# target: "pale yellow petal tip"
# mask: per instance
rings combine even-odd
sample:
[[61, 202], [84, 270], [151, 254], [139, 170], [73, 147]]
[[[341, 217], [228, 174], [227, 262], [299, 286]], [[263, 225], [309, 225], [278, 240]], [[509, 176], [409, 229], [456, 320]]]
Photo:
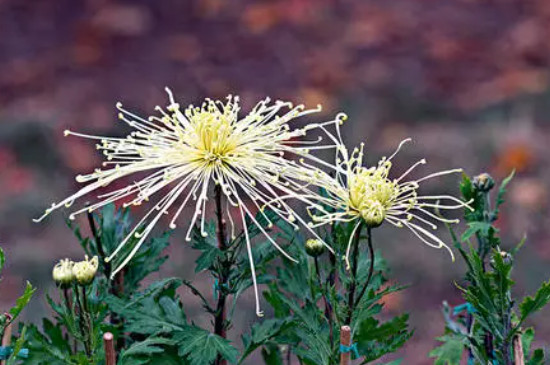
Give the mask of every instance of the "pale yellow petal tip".
[[67, 129], [63, 131], [63, 133], [65, 137], [69, 136], [71, 133], [71, 131]]
[[257, 310], [256, 313], [257, 317], [264, 317], [264, 315], [263, 311], [259, 310]]

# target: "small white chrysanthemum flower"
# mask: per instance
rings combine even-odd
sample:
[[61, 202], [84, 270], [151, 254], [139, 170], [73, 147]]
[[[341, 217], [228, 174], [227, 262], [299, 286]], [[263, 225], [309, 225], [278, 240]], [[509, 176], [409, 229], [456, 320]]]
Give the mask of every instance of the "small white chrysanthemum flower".
[[[259, 102], [248, 115], [241, 117], [238, 97], [228, 97], [226, 103], [208, 99], [199, 107], [190, 106], [183, 111], [175, 101], [170, 91], [166, 88], [170, 101], [166, 111], [157, 106], [159, 117], [142, 118], [126, 110], [118, 102], [119, 118], [135, 130], [125, 138], [93, 136], [66, 131], [64, 135], [72, 135], [98, 140], [97, 148], [107, 157], [103, 167], [90, 174], [77, 176], [77, 181], [88, 184], [73, 195], [47, 209], [42, 219], [55, 209], [72, 205], [75, 200], [126, 177], [137, 179], [122, 188], [100, 195], [99, 202], [71, 214], [70, 219], [81, 212], [92, 211], [112, 202], [123, 201], [126, 205], [140, 205], [155, 196], [160, 197], [108, 259], [119, 253], [133, 235], [140, 240], [113, 272], [113, 276], [130, 261], [162, 216], [171, 215], [170, 228], [175, 229], [177, 219], [185, 207], [190, 207], [195, 211], [188, 223], [186, 239], [190, 241], [193, 228], [198, 221], [205, 237], [205, 216], [211, 186], [219, 185], [227, 203], [227, 213], [234, 238], [234, 226], [230, 206], [235, 207], [237, 218], [243, 225], [254, 284], [257, 311], [260, 315], [259, 298], [250, 242], [248, 235], [246, 217], [286, 256], [290, 258], [255, 219], [255, 211], [264, 212], [264, 208], [270, 209], [297, 229], [297, 224], [308, 224], [285, 201], [277, 198], [284, 194], [312, 204], [315, 200], [300, 198], [302, 194], [311, 196], [307, 182], [314, 168], [305, 160], [326, 166], [330, 165], [310, 154], [312, 150], [337, 148], [336, 139], [327, 129], [344, 121], [343, 113], [328, 122], [308, 124], [300, 128], [292, 129], [288, 124], [297, 118], [321, 111], [320, 107], [308, 110], [302, 105], [294, 106], [289, 102], [264, 100]], [[300, 140], [309, 130], [317, 130], [329, 137], [329, 144], [322, 144], [322, 135], [311, 141]], [[271, 221], [264, 215], [269, 225]], [[298, 156], [299, 162], [293, 161]]]
[[[430, 246], [438, 248], [445, 247], [450, 253], [454, 261], [453, 252], [443, 241], [430, 231], [438, 228], [434, 222], [458, 223], [458, 220], [446, 219], [433, 212], [440, 210], [465, 208], [468, 204], [450, 195], [441, 195], [425, 196], [419, 195], [418, 191], [421, 182], [434, 177], [460, 172], [462, 169], [452, 169], [431, 174], [419, 179], [410, 181], [404, 181], [405, 177], [418, 166], [427, 163], [424, 159], [417, 162], [398, 178], [392, 179], [389, 176], [392, 165], [391, 161], [405, 143], [411, 140], [407, 139], [402, 141], [396, 151], [388, 158], [382, 158], [376, 166], [368, 168], [363, 166], [363, 143], [350, 154], [343, 144], [338, 150], [336, 176], [332, 177], [327, 174], [316, 174], [320, 178], [314, 183], [327, 191], [328, 197], [321, 199], [324, 205], [331, 208], [331, 213], [326, 210], [311, 209], [314, 227], [339, 221], [346, 222], [357, 222], [354, 228], [354, 233], [362, 223], [371, 228], [379, 226], [385, 221], [397, 227], [407, 227], [422, 241]], [[351, 235], [345, 258], [349, 266], [349, 256], [353, 234]]]
[[69, 259], [62, 259], [55, 265], [52, 271], [52, 277], [56, 283], [62, 286], [66, 286], [70, 284], [74, 281], [75, 277], [73, 271], [74, 262]]
[[85, 260], [78, 262], [74, 263], [72, 269], [74, 277], [79, 284], [85, 286], [91, 283], [95, 276], [99, 266], [98, 256], [94, 256], [91, 260], [85, 255]]

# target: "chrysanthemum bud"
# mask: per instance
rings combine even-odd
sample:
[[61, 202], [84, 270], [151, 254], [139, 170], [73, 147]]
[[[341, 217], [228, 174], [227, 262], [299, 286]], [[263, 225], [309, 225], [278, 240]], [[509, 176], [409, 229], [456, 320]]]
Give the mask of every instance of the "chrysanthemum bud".
[[385, 218], [385, 210], [383, 206], [377, 202], [372, 204], [368, 209], [364, 209], [361, 211], [361, 215], [365, 223], [368, 227], [373, 228], [380, 226], [383, 222]]
[[[512, 265], [513, 263], [513, 256], [509, 253], [505, 251], [501, 251], [497, 253], [501, 256], [501, 257], [505, 265]], [[494, 268], [495, 264], [494, 260], [492, 257], [491, 259], [491, 264]]]
[[495, 183], [492, 177], [487, 173], [483, 173], [473, 178], [473, 185], [475, 189], [481, 192], [488, 192], [494, 187]]
[[52, 276], [54, 280], [57, 284], [62, 286], [66, 286], [70, 284], [74, 281], [75, 277], [73, 270], [74, 262], [68, 259], [62, 259], [55, 265], [52, 272]]
[[85, 260], [80, 262], [74, 263], [73, 269], [73, 273], [79, 285], [86, 285], [90, 284], [93, 280], [97, 271], [98, 267], [98, 257], [94, 256], [90, 261], [87, 256], [85, 256]]
[[318, 239], [310, 239], [306, 241], [305, 249], [307, 254], [312, 257], [317, 257], [323, 254], [325, 249], [325, 248], [322, 242]]

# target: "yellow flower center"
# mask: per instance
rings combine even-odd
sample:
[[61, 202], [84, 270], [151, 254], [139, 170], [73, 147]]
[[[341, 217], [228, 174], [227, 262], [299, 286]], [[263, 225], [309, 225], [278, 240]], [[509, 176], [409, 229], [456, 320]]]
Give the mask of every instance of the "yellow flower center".
[[387, 209], [391, 208], [393, 202], [399, 195], [399, 187], [397, 183], [392, 181], [387, 178], [388, 172], [391, 166], [391, 162], [386, 162], [375, 168], [370, 168], [358, 167], [349, 182], [349, 207], [359, 213], [368, 225], [374, 227], [380, 225], [385, 218]]
[[186, 113], [191, 125], [188, 135], [185, 136], [184, 141], [195, 150], [194, 159], [198, 161], [203, 161], [209, 165], [220, 164], [227, 163], [228, 159], [233, 156], [238, 145], [238, 136], [234, 131], [232, 111], [227, 107], [222, 113], [215, 105], [209, 105], [200, 109], [188, 109]]

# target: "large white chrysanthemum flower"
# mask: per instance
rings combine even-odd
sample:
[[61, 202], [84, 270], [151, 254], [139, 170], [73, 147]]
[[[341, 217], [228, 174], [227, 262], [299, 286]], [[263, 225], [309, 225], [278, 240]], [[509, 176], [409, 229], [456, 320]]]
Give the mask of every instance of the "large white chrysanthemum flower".
[[[37, 222], [59, 207], [72, 205], [75, 200], [128, 176], [136, 180], [124, 187], [98, 196], [99, 202], [71, 213], [70, 218], [87, 211], [93, 211], [111, 202], [123, 201], [125, 205], [140, 205], [155, 196], [159, 198], [107, 260], [117, 255], [132, 236], [140, 239], [114, 271], [113, 276], [130, 261], [161, 217], [171, 215], [170, 228], [175, 228], [177, 219], [184, 208], [191, 207], [195, 212], [187, 224], [187, 240], [191, 239], [192, 228], [198, 223], [204, 236], [205, 214], [212, 186], [219, 185], [227, 203], [227, 213], [234, 234], [234, 219], [230, 207], [235, 207], [237, 218], [243, 225], [252, 273], [258, 315], [259, 311], [259, 298], [250, 243], [247, 230], [247, 218], [287, 257], [291, 259], [269, 235], [255, 217], [255, 211], [264, 212], [264, 208], [270, 209], [293, 226], [307, 223], [284, 201], [277, 198], [283, 194], [313, 204], [315, 200], [305, 181], [311, 176], [313, 167], [306, 160], [323, 165], [329, 165], [311, 154], [311, 150], [336, 148], [334, 137], [325, 145], [321, 136], [309, 141], [300, 139], [309, 131], [316, 129], [326, 135], [330, 127], [341, 123], [344, 118], [342, 114], [327, 122], [308, 124], [300, 128], [291, 128], [288, 123], [299, 117], [320, 111], [320, 107], [308, 110], [302, 105], [294, 106], [289, 102], [264, 100], [259, 102], [248, 115], [240, 117], [239, 97], [228, 97], [226, 103], [208, 99], [199, 107], [190, 106], [182, 111], [167, 88], [170, 101], [166, 111], [156, 106], [161, 115], [144, 119], [124, 109], [121, 104], [117, 104], [120, 119], [134, 129], [126, 138], [114, 138], [88, 135], [66, 131], [64, 135], [71, 135], [98, 140], [97, 148], [107, 157], [102, 168], [86, 175], [77, 176], [76, 181], [88, 184], [73, 195], [58, 203], [53, 204]], [[264, 217], [271, 226], [269, 218], [264, 213]], [[300, 162], [293, 161], [297, 155]]]
[[322, 199], [322, 203], [331, 209], [320, 210], [310, 206], [313, 222], [312, 227], [339, 222], [357, 222], [347, 248], [345, 259], [349, 266], [349, 256], [352, 240], [355, 233], [362, 223], [371, 228], [381, 225], [385, 221], [396, 227], [406, 227], [416, 235], [421, 241], [430, 246], [438, 248], [446, 248], [454, 259], [453, 252], [443, 241], [430, 231], [437, 229], [436, 222], [453, 223], [458, 223], [458, 220], [445, 219], [438, 214], [438, 210], [465, 208], [468, 204], [451, 195], [419, 195], [418, 191], [420, 183], [431, 178], [454, 173], [461, 172], [461, 168], [437, 172], [415, 180], [408, 181], [404, 180], [415, 168], [426, 163], [424, 159], [417, 162], [400, 176], [396, 178], [390, 178], [391, 160], [410, 139], [402, 141], [396, 151], [388, 158], [384, 157], [379, 161], [377, 166], [369, 167], [363, 167], [364, 144], [350, 152], [342, 143], [338, 150], [336, 162], [336, 175], [333, 177], [328, 174], [316, 173], [317, 181], [313, 183], [325, 189], [328, 196]]

